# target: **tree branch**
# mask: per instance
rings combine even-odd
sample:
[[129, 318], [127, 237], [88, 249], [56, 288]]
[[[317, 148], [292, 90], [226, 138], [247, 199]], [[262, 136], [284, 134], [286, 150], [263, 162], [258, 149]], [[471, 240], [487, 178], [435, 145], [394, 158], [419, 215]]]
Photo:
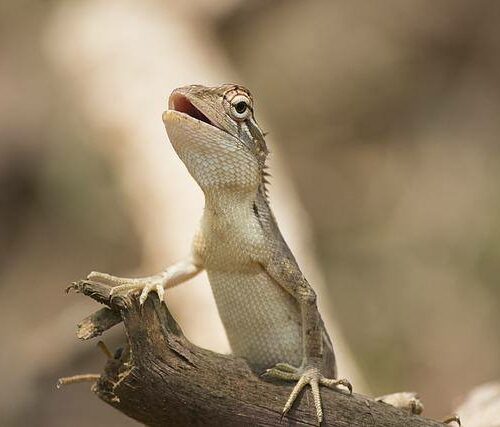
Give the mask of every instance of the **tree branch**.
[[100, 335], [105, 331], [122, 322], [122, 318], [119, 312], [117, 312], [105, 307], [95, 312], [84, 319], [77, 325], [77, 337], [84, 340], [90, 339]]
[[[294, 425], [316, 425], [315, 409], [309, 391], [303, 392], [288, 415], [280, 420], [281, 411], [292, 389], [292, 384], [261, 379], [251, 371], [243, 359], [215, 353], [198, 347], [188, 341], [165, 305], [160, 303], [156, 295], [151, 295], [141, 308], [136, 296], [110, 298], [110, 287], [90, 281], [79, 281], [68, 288], [84, 294], [109, 307], [86, 318], [86, 322], [93, 325], [91, 329], [103, 331], [120, 316], [124, 323], [129, 344], [124, 351], [118, 351], [113, 359], [109, 360], [102, 375], [92, 389], [103, 400], [125, 414], [149, 426], [182, 425], [211, 425], [218, 424], [226, 426], [256, 425], [271, 426]], [[351, 396], [339, 391], [322, 388], [324, 426], [415, 426], [437, 426], [441, 424], [356, 394]], [[81, 338], [96, 336], [90, 333]]]

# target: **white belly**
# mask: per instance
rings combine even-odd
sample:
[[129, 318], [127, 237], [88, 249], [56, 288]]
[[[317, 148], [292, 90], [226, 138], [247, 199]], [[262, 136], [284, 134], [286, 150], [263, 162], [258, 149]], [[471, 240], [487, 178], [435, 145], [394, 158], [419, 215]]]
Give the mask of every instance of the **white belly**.
[[259, 266], [252, 271], [241, 272], [231, 271], [207, 270], [209, 279], [221, 319], [225, 327], [232, 350], [235, 355], [246, 359], [250, 366], [257, 371], [261, 371], [274, 365], [279, 362], [285, 362], [298, 367], [302, 360], [302, 338], [299, 306], [294, 299], [268, 276]]

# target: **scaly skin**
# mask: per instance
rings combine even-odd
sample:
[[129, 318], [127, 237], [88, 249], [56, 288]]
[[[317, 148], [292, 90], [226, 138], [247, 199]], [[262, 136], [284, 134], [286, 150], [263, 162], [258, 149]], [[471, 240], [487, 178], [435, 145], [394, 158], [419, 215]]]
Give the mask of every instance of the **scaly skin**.
[[280, 232], [267, 200], [265, 162], [268, 153], [263, 133], [254, 119], [252, 97], [247, 89], [236, 85], [224, 85], [212, 88], [195, 85], [176, 89], [169, 98], [169, 110], [163, 114], [163, 120], [170, 140], [175, 150], [205, 194], [205, 208], [200, 227], [194, 238], [191, 257], [154, 276], [136, 279], [119, 278], [94, 271], [88, 278], [116, 285], [112, 292], [142, 291], [140, 299], [143, 303], [150, 291], [156, 291], [162, 300], [165, 289], [185, 281], [205, 269], [208, 275], [218, 309], [234, 354], [245, 359], [254, 371], [268, 376], [298, 382], [283, 409], [286, 414], [303, 387], [309, 383], [312, 390], [318, 421], [323, 419], [319, 385], [331, 387], [342, 385], [351, 390], [350, 382], [336, 378], [335, 358], [333, 348], [317, 308], [315, 293], [305, 278]]

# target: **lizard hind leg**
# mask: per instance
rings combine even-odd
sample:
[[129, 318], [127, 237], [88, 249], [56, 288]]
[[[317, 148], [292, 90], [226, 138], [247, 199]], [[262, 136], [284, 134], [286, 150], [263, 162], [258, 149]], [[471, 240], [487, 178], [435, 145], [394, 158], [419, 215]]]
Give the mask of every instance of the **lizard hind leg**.
[[321, 423], [323, 418], [323, 413], [320, 392], [320, 385], [326, 386], [332, 388], [339, 386], [345, 386], [352, 394], [352, 386], [346, 379], [329, 379], [324, 377], [316, 366], [308, 366], [296, 368], [286, 363], [278, 363], [272, 368], [268, 369], [264, 372], [263, 376], [270, 378], [275, 378], [290, 381], [297, 381], [283, 409], [282, 416], [286, 415], [291, 408], [294, 402], [299, 394], [305, 386], [310, 385], [313, 397], [318, 422]]

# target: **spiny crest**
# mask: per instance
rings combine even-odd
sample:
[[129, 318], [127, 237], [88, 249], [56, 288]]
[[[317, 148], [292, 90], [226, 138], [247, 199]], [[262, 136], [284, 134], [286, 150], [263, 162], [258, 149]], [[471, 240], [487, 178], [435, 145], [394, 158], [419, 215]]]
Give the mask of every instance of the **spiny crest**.
[[253, 100], [252, 95], [248, 89], [240, 85], [234, 84], [226, 84], [217, 88], [222, 94], [223, 101], [229, 102], [242, 95], [247, 97], [248, 101], [248, 108], [251, 110], [249, 116], [239, 122], [238, 127], [238, 135], [241, 139], [254, 154], [258, 162], [261, 172], [261, 182], [259, 190], [268, 202], [269, 201], [268, 190], [270, 176], [266, 162], [269, 152], [265, 139], [266, 133], [261, 130], [254, 117]]

